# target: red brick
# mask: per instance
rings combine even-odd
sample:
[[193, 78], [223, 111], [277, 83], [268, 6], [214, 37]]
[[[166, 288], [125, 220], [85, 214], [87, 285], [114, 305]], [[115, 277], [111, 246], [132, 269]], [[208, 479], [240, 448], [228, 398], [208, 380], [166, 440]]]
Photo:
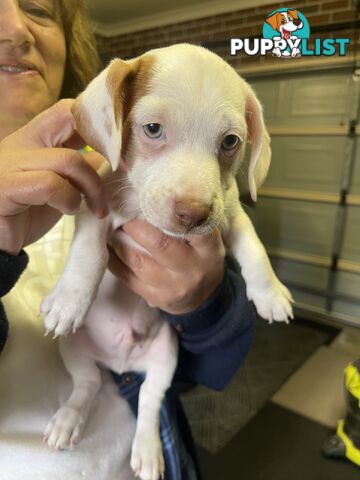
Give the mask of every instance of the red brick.
[[298, 9], [300, 12], [307, 16], [307, 15], [311, 13], [315, 13], [319, 12], [320, 8], [320, 5], [318, 4], [314, 4], [316, 5], [310, 5], [304, 6]]
[[329, 24], [330, 20], [330, 15], [329, 13], [325, 13], [323, 14], [312, 16], [312, 15], [308, 17], [308, 20], [310, 24], [310, 29], [311, 27], [311, 26], [320, 25]]
[[252, 15], [259, 12], [259, 8], [255, 8], [255, 7], [253, 8], [246, 9], [242, 10], [238, 10], [230, 13], [231, 17], [232, 18], [243, 18], [247, 16]]
[[261, 36], [262, 33], [260, 29], [256, 26], [245, 26], [240, 28], [239, 28], [234, 31], [233, 34], [234, 37], [247, 37], [257, 35]]
[[[216, 22], [214, 20], [208, 21], [205, 19], [201, 19], [201, 21], [197, 21], [196, 26], [200, 29], [205, 29], [207, 25], [214, 25]], [[223, 22], [219, 22], [217, 23], [221, 23]]]
[[243, 25], [244, 23], [244, 18], [236, 18], [232, 19], [229, 19], [224, 22], [224, 26], [227, 27], [235, 27], [239, 25]]
[[266, 15], [265, 16], [262, 12], [261, 14], [253, 15], [248, 16], [244, 18], [244, 22], [247, 23], [257, 23], [261, 24], [265, 21]]
[[275, 3], [271, 5], [264, 5], [258, 8], [258, 12], [259, 14], [263, 14], [264, 18], [270, 13], [280, 8], [284, 8], [284, 4], [282, 3]]
[[349, 1], [347, 0], [334, 0], [336, 1], [327, 2], [322, 4], [322, 10], [324, 11], [338, 9], [343, 8], [343, 9], [349, 6]]
[[346, 10], [348, 11], [333, 12], [332, 15], [332, 19], [333, 23], [339, 23], [356, 20], [359, 16], [355, 11], [351, 10]]

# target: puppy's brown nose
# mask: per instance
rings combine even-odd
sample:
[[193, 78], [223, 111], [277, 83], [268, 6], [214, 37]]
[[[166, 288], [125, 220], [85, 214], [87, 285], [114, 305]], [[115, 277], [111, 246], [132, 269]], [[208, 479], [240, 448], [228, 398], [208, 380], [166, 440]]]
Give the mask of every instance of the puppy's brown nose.
[[207, 219], [209, 215], [210, 211], [210, 206], [206, 204], [193, 200], [182, 200], [175, 202], [174, 211], [177, 222], [181, 225], [187, 227], [199, 226], [203, 224]]
[[295, 26], [299, 26], [301, 23], [301, 19], [293, 19], [293, 22]]

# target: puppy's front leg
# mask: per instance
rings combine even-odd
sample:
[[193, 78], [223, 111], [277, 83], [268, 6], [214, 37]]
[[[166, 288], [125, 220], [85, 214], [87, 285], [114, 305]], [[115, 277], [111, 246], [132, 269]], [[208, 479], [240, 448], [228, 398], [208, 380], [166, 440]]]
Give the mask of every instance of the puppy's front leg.
[[94, 300], [108, 263], [108, 252], [106, 244], [109, 225], [109, 220], [97, 218], [83, 206], [76, 218], [75, 234], [65, 269], [54, 289], [46, 297], [41, 304], [40, 311], [45, 317], [45, 325], [47, 332], [54, 331], [55, 336], [62, 335], [75, 330], [83, 323]]
[[270, 323], [274, 320], [288, 322], [288, 318], [293, 318], [291, 302], [293, 302], [291, 294], [287, 288], [279, 281], [273, 270], [264, 247], [259, 239], [249, 218], [244, 211], [238, 201], [236, 201], [235, 211], [230, 226], [229, 236], [226, 240], [240, 265], [242, 274], [246, 283], [247, 293], [248, 299], [253, 301], [256, 307], [258, 313], [262, 318], [267, 319]]

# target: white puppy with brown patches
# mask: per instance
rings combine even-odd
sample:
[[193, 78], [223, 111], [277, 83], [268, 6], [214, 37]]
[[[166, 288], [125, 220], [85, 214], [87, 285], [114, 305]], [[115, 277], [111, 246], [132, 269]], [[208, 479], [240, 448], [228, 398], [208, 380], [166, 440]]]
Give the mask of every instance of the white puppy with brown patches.
[[252, 144], [248, 178], [252, 198], [256, 201], [257, 189], [266, 176], [270, 162], [270, 140], [264, 124], [261, 106], [249, 85], [220, 57], [203, 48], [185, 44], [150, 51], [137, 58], [127, 61], [116, 59], [94, 80], [78, 98], [73, 111], [78, 131], [86, 141], [109, 160], [113, 171], [113, 181], [107, 184], [110, 215], [101, 221], [84, 208], [77, 216], [75, 235], [65, 270], [53, 291], [43, 301], [41, 308], [47, 330], [61, 336], [73, 330], [74, 335], [60, 338], [60, 347], [65, 365], [73, 379], [74, 389], [68, 401], [59, 410], [48, 425], [45, 436], [50, 447], [60, 449], [67, 448], [78, 441], [94, 397], [100, 386], [99, 364], [116, 372], [139, 371], [146, 373], [146, 378], [141, 387], [136, 431], [132, 447], [131, 464], [135, 474], [144, 479], [157, 480], [165, 472], [159, 430], [159, 412], [164, 395], [172, 380], [177, 361], [177, 340], [175, 334], [156, 309], [127, 289], [121, 281], [106, 269], [108, 260], [107, 246], [115, 230], [134, 217], [140, 215], [167, 234], [184, 239], [190, 234], [207, 235], [219, 227], [225, 243], [239, 262], [246, 285], [248, 298], [253, 301], [260, 316], [270, 321], [287, 321], [292, 315], [291, 294], [275, 275], [265, 251], [239, 201], [239, 193], [235, 177], [243, 160], [246, 140]]

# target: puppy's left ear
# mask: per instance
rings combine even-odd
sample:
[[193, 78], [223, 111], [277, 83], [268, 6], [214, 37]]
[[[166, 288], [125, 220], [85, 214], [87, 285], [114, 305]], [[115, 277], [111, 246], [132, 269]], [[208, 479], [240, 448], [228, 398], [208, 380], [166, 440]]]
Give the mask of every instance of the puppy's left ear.
[[262, 107], [251, 87], [247, 85], [247, 93], [246, 106], [247, 140], [251, 145], [251, 152], [249, 164], [248, 180], [251, 197], [253, 201], [257, 201], [257, 191], [265, 179], [270, 165], [271, 155], [270, 142], [270, 138], [265, 126], [263, 116]]

